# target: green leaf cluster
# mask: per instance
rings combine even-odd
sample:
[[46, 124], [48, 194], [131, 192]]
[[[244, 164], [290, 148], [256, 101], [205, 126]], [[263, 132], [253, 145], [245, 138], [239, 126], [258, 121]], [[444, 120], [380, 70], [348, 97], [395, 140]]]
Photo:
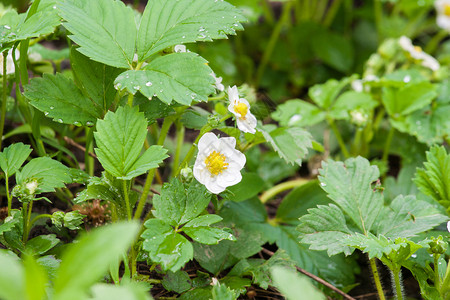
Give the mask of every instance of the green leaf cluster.
[[153, 199], [154, 208], [153, 215], [157, 218], [146, 220], [145, 225], [146, 229], [141, 236], [144, 240], [143, 244], [143, 248], [149, 255], [151, 261], [160, 264], [164, 270], [170, 270], [174, 272], [178, 270], [194, 257], [194, 249], [192, 243], [180, 233], [184, 233], [196, 242], [209, 245], [218, 243], [222, 240], [235, 240], [234, 236], [224, 228], [212, 227], [210, 225], [221, 221], [222, 217], [212, 214], [204, 214], [200, 215], [205, 209], [211, 200], [211, 196], [204, 186], [194, 181], [189, 184], [185, 184], [174, 178], [170, 183], [166, 183], [161, 190], [161, 195], [155, 195]]

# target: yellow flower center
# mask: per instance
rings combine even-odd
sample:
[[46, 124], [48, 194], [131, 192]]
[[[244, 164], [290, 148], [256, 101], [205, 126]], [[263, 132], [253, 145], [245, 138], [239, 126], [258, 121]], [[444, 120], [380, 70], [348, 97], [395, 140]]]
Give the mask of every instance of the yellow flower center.
[[449, 17], [450, 17], [450, 4], [445, 4], [444, 7], [444, 14]]
[[207, 168], [213, 176], [215, 176], [221, 173], [225, 170], [226, 170], [229, 164], [225, 162], [226, 158], [225, 155], [224, 155], [219, 152], [213, 151], [208, 156], [205, 160], [205, 163]]
[[245, 120], [246, 115], [248, 111], [248, 106], [244, 103], [241, 102], [236, 105], [234, 105], [234, 110], [235, 112], [240, 114], [241, 118]]
[[421, 53], [423, 51], [421, 47], [419, 46], [414, 46], [414, 48], [417, 52]]

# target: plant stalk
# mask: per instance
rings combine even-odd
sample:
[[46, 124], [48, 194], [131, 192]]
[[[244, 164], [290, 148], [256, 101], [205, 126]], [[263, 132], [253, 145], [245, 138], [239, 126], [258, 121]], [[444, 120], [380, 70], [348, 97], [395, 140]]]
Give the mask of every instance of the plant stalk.
[[185, 127], [179, 122], [177, 122], [176, 127], [177, 128], [176, 135], [176, 145], [175, 154], [173, 159], [172, 170], [172, 177], [174, 177], [175, 173], [178, 168], [181, 152], [183, 146], [185, 134]]
[[5, 173], [5, 187], [7, 199], [8, 204], [7, 205], [7, 213], [9, 217], [11, 215], [12, 199], [12, 198], [9, 191], [9, 179], [8, 174]]
[[128, 220], [131, 220], [132, 216], [131, 215], [131, 210], [129, 196], [128, 186], [126, 180], [122, 180], [124, 197], [125, 198], [125, 202], [127, 213]]
[[434, 270], [435, 282], [434, 284], [437, 290], [440, 291], [441, 287], [440, 277], [439, 272], [439, 265], [438, 260], [440, 255], [438, 254], [434, 254]]
[[334, 122], [332, 119], [328, 119], [328, 122], [330, 127], [335, 135], [336, 138], [343, 154], [346, 159], [350, 157], [350, 154], [339, 131]]
[[387, 163], [388, 159], [389, 153], [390, 148], [394, 133], [394, 129], [391, 125], [391, 127], [389, 131], [388, 135], [386, 139], [386, 141], [383, 152], [382, 159], [383, 162]]
[[260, 202], [265, 203], [272, 198], [278, 194], [284, 191], [305, 185], [307, 183], [311, 180], [299, 178], [301, 179], [290, 180], [292, 181], [290, 181], [284, 182], [273, 187], [263, 193], [260, 197]]
[[394, 279], [395, 285], [396, 299], [399, 300], [403, 300], [403, 295], [402, 286], [400, 280], [401, 269], [397, 269], [399, 270], [392, 271]]
[[380, 279], [378, 271], [376, 264], [375, 258], [371, 258], [373, 259], [369, 259], [371, 269], [376, 287], [378, 294], [380, 300], [385, 300], [385, 297]]

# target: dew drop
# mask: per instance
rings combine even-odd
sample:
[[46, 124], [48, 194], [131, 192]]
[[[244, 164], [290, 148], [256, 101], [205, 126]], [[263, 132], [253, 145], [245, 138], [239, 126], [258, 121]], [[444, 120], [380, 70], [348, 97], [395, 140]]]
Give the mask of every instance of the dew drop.
[[77, 126], [80, 126], [81, 124], [81, 123], [77, 121], [76, 120], [73, 124]]
[[118, 84], [114, 85], [114, 88], [117, 90], [121, 89], [122, 85], [121, 83], [116, 83]]
[[44, 112], [44, 114], [46, 117], [49, 113], [50, 112]]
[[404, 83], [405, 82], [406, 83], [410, 82], [411, 78], [411, 76], [407, 75], [403, 78]]
[[54, 108], [54, 106], [50, 106], [50, 109], [53, 110]]
[[86, 124], [86, 126], [93, 126], [94, 125], [93, 122], [89, 121], [87, 121]]
[[58, 8], [55, 6], [57, 5], [53, 6], [53, 10], [54, 9]]
[[201, 32], [205, 31], [205, 28], [204, 27], [200, 27], [199, 30], [199, 32]]
[[158, 92], [163, 93], [163, 90], [162, 89]]
[[200, 33], [197, 37], [199, 38], [203, 38], [202, 39], [206, 37], [206, 35], [202, 33]]
[[183, 35], [182, 38], [185, 39], [186, 37], [187, 36]]
[[60, 123], [63, 123], [63, 120], [62, 119], [58, 119], [59, 124]]
[[4, 25], [4, 29], [5, 28], [9, 30], [11, 29], [11, 27], [7, 25]]
[[138, 90], [142, 89], [141, 88], [140, 86], [134, 86], [133, 89]]
[[319, 184], [323, 187], [327, 186], [326, 185], [326, 183], [322, 182]]
[[152, 83], [150, 81], [145, 84], [147, 87], [153, 86], [152, 85]]

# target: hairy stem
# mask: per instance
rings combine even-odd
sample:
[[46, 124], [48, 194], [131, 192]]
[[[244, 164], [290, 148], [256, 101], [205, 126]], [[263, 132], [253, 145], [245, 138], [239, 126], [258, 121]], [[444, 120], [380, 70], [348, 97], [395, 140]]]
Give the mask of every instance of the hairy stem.
[[373, 258], [369, 260], [371, 269], [373, 276], [375, 284], [378, 294], [380, 300], [385, 300], [385, 297], [380, 279], [378, 271], [376, 264], [375, 258]]
[[12, 198], [9, 192], [9, 179], [8, 174], [5, 173], [5, 187], [7, 199], [8, 204], [7, 209], [8, 216], [12, 215], [11, 214], [12, 200]]
[[176, 143], [175, 154], [173, 159], [172, 170], [172, 178], [178, 168], [180, 157], [181, 151], [183, 146], [185, 134], [185, 128], [182, 124], [178, 122], [176, 125], [177, 130], [176, 133]]
[[53, 215], [47, 214], [41, 214], [35, 217], [30, 221], [29, 225], [31, 228], [33, 224], [40, 219], [45, 218], [50, 218], [51, 220], [52, 216]]
[[386, 139], [386, 141], [383, 152], [382, 159], [383, 162], [387, 163], [391, 144], [393, 138], [394, 132], [394, 127], [393, 129], [392, 125], [389, 131], [388, 135]]
[[310, 182], [310, 180], [306, 179], [296, 179], [290, 181], [284, 182], [277, 185], [264, 192], [260, 197], [261, 203], [265, 203], [276, 195], [284, 191], [298, 187]]
[[392, 275], [394, 279], [395, 287], [396, 299], [399, 300], [403, 300], [403, 293], [401, 281], [401, 269], [397, 269], [399, 270], [392, 271]]
[[440, 256], [439, 254], [434, 254], [434, 272], [435, 280], [434, 285], [435, 283], [435, 287], [439, 292], [441, 288], [441, 286], [439, 271], [439, 264], [438, 260]]

